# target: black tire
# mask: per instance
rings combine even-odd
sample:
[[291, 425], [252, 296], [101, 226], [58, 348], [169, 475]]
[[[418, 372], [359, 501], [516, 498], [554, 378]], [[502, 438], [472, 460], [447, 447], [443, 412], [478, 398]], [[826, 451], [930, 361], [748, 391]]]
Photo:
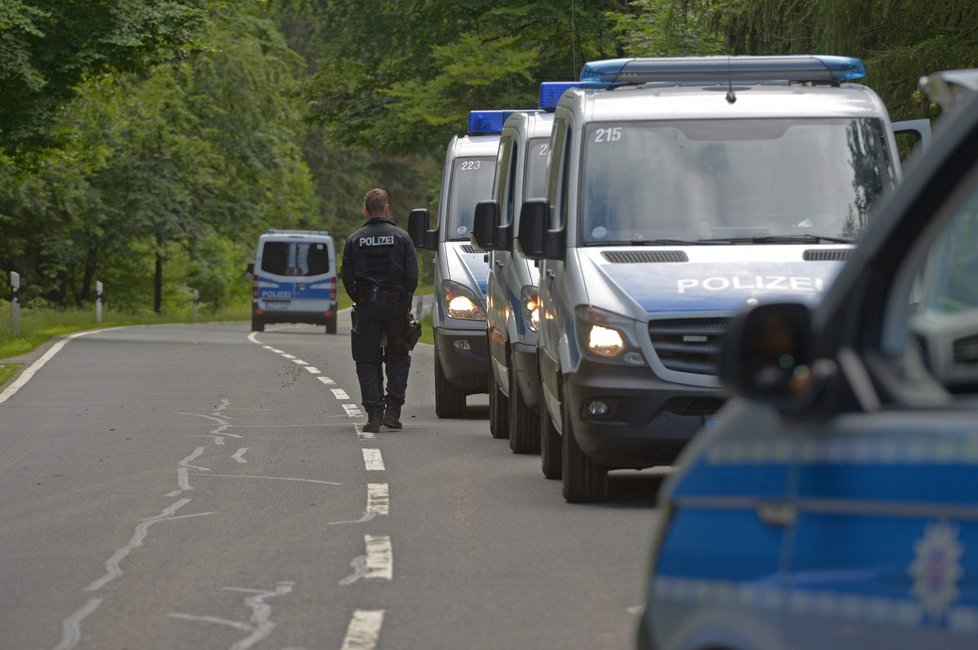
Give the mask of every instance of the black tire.
[[545, 478], [552, 480], [558, 480], [562, 478], [562, 448], [561, 437], [553, 423], [545, 403], [541, 400], [538, 419], [539, 423], [540, 439], [541, 466]]
[[264, 332], [265, 328], [265, 324], [263, 320], [258, 316], [253, 314], [252, 317], [251, 327], [251, 331], [256, 332]]
[[510, 430], [508, 418], [509, 412], [509, 402], [505, 395], [503, 395], [496, 381], [492, 368], [489, 372], [489, 427], [492, 437], [498, 439], [503, 439], [508, 438], [510, 434]]
[[535, 454], [541, 452], [540, 419], [537, 414], [528, 407], [524, 401], [515, 369], [511, 366], [509, 372], [509, 420], [510, 447], [513, 452], [519, 454]]
[[436, 416], [442, 418], [463, 418], [466, 414], [466, 395], [464, 391], [451, 384], [444, 376], [438, 355], [436, 354], [434, 360], [435, 388], [435, 408]]
[[606, 501], [607, 497], [607, 468], [596, 464], [581, 451], [573, 432], [573, 427], [569, 412], [569, 407], [565, 401], [561, 404], [562, 426], [562, 468], [563, 496], [568, 503], [585, 503]]
[[337, 334], [337, 315], [334, 310], [333, 315], [328, 317], [327, 318], [325, 326], [325, 334]]

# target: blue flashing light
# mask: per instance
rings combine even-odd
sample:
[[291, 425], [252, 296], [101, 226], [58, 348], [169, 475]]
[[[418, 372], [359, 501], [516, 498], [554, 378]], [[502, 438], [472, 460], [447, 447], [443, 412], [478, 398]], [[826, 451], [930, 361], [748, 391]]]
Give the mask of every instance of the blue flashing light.
[[511, 110], [474, 110], [469, 112], [469, 120], [468, 131], [469, 135], [485, 135], [500, 134], [504, 123], [507, 117], [517, 111]]
[[543, 82], [540, 86], [540, 92], [539, 105], [540, 109], [549, 112], [553, 112], [556, 108], [557, 102], [565, 91], [572, 88], [581, 86], [580, 82], [572, 81], [567, 82]]
[[657, 82], [662, 83], [754, 82], [773, 81], [827, 83], [837, 83], [859, 79], [865, 76], [865, 67], [860, 58], [823, 55], [787, 55], [783, 56], [730, 56], [613, 59], [587, 62], [581, 71], [581, 86], [587, 88], [608, 88], [625, 85]]

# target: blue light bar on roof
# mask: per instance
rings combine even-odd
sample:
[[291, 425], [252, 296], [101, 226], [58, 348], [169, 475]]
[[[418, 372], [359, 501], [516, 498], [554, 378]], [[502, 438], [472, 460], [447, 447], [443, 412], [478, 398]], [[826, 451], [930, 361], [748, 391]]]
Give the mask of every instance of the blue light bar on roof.
[[573, 80], [568, 82], [543, 82], [540, 86], [540, 92], [539, 105], [540, 109], [549, 112], [553, 112], [556, 108], [557, 103], [564, 92], [570, 88], [578, 87], [582, 84]]
[[581, 72], [582, 88], [607, 88], [624, 85], [657, 82], [751, 82], [774, 81], [835, 83], [859, 79], [865, 76], [865, 67], [860, 58], [822, 55], [787, 55], [783, 56], [728, 56], [615, 59], [587, 62]]
[[468, 135], [485, 135], [500, 134], [504, 123], [507, 117], [517, 111], [511, 110], [474, 110], [469, 113]]

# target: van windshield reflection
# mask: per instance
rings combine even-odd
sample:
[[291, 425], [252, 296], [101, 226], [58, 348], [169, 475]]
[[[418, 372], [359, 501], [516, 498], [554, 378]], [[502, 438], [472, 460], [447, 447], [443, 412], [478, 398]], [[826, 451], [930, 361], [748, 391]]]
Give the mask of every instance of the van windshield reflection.
[[722, 240], [778, 243], [779, 238], [810, 236], [826, 240], [853, 241], [863, 229], [876, 202], [895, 185], [895, 173], [889, 156], [883, 124], [877, 119], [828, 118], [799, 120], [763, 119], [604, 123], [590, 124], [586, 132], [581, 185], [581, 242], [594, 245], [615, 241], [690, 240]]

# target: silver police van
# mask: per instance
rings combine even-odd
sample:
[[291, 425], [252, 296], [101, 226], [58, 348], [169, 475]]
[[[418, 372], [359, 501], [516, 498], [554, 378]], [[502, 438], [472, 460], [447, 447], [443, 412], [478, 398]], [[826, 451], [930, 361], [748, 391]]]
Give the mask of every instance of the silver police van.
[[473, 242], [490, 251], [487, 298], [487, 334], [491, 367], [489, 379], [490, 409], [490, 432], [497, 438], [508, 437], [511, 449], [516, 453], [540, 453], [539, 415], [539, 377], [537, 367], [537, 333], [539, 326], [538, 291], [539, 271], [536, 262], [527, 259], [514, 243], [518, 212], [525, 198], [545, 197], [553, 115], [557, 101], [568, 88], [576, 86], [579, 82], [544, 82], [540, 88], [540, 112], [517, 112], [507, 119], [502, 129], [491, 200], [479, 202], [476, 208]]
[[523, 203], [517, 241], [528, 258], [541, 260], [539, 366], [545, 413], [541, 450], [552, 476], [562, 476], [564, 498], [571, 503], [606, 499], [608, 470], [667, 465], [725, 401], [718, 390], [716, 355], [729, 319], [740, 306], [770, 295], [789, 295], [815, 303], [833, 280], [880, 197], [893, 189], [901, 173], [894, 134], [885, 106], [871, 89], [849, 82], [865, 75], [861, 60], [844, 57], [796, 56], [788, 57], [716, 57], [610, 60], [587, 63], [581, 74], [582, 87], [564, 92], [555, 112], [547, 198]]
[[496, 157], [503, 122], [514, 111], [488, 110], [470, 112], [468, 134], [451, 138], [447, 150], [443, 172], [437, 226], [430, 230], [428, 209], [415, 209], [410, 213], [408, 230], [418, 250], [434, 250], [434, 281], [435, 303], [432, 312], [432, 326], [434, 337], [435, 412], [439, 418], [465, 417], [467, 394], [487, 393], [489, 370], [485, 331], [485, 315], [488, 268], [487, 251], [472, 245], [470, 241], [476, 203], [491, 196]]
[[337, 264], [333, 240], [327, 231], [312, 231], [272, 229], [259, 237], [255, 262], [247, 266], [253, 278], [252, 303], [252, 331], [264, 331], [265, 325], [271, 323], [305, 323], [323, 325], [327, 334], [334, 334], [337, 330]]
[[932, 146], [914, 164], [896, 192], [881, 205], [851, 257], [816, 310], [801, 301], [762, 303], [733, 320], [723, 347], [721, 378], [734, 395], [715, 420], [682, 454], [678, 467], [659, 492], [659, 523], [652, 551], [646, 607], [637, 643], [644, 650], [825, 650], [917, 649], [968, 650], [978, 647], [978, 374], [978, 70], [928, 77], [925, 84], [940, 101], [972, 92], [938, 122]]

